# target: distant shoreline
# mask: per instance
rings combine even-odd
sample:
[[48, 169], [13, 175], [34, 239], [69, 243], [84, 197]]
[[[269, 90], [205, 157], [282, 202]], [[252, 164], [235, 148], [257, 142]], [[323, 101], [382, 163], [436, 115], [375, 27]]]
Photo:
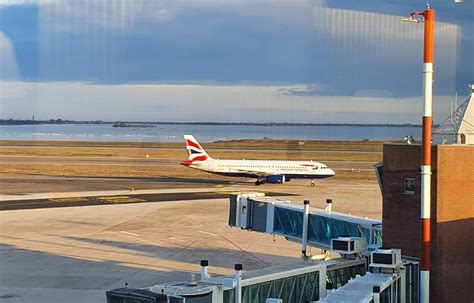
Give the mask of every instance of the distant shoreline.
[[80, 124], [103, 125], [112, 125], [119, 123], [125, 124], [129, 127], [144, 125], [197, 125], [220, 126], [224, 126], [228, 125], [233, 126], [329, 126], [334, 127], [332, 126], [375, 127], [421, 127], [421, 124], [412, 124], [408, 123], [396, 124], [385, 123], [375, 124], [349, 123], [297, 123], [275, 122], [243, 122], [239, 123], [235, 122], [165, 122], [131, 121], [103, 121], [99, 120], [89, 121], [61, 120], [63, 119], [36, 120], [6, 119], [0, 119], [0, 125], [75, 125]]

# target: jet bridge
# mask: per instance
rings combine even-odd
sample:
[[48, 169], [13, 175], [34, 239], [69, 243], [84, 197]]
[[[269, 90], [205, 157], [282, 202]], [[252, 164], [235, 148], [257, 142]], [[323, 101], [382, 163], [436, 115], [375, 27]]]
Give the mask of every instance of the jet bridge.
[[264, 196], [258, 193], [239, 193], [230, 195], [229, 225], [253, 231], [279, 235], [291, 241], [304, 243], [303, 254], [305, 254], [305, 245], [327, 250], [331, 249], [331, 240], [340, 237], [356, 237], [365, 239], [369, 251], [382, 246], [382, 226], [380, 221], [363, 218], [331, 211], [330, 205], [324, 210], [309, 207], [309, 202], [305, 201], [305, 206], [293, 205], [288, 201]]

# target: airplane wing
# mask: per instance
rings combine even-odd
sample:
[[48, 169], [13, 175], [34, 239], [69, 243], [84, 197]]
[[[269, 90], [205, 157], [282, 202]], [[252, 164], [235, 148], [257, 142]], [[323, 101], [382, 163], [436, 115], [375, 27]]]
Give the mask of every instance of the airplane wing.
[[255, 175], [260, 178], [260, 177], [262, 178], [275, 175], [279, 175], [281, 174], [277, 174], [271, 173], [271, 174], [259, 171], [252, 170], [248, 170], [234, 169], [242, 173], [251, 174]]

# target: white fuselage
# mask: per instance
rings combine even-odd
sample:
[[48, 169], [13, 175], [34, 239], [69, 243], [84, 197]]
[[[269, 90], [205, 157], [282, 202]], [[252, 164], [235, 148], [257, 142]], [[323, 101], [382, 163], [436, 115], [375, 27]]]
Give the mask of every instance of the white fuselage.
[[335, 175], [335, 172], [324, 164], [318, 162], [306, 161], [285, 161], [251, 160], [218, 160], [210, 159], [205, 161], [191, 163], [189, 167], [221, 175], [236, 176], [259, 177], [263, 176], [284, 175], [289, 179], [292, 178], [300, 178], [315, 179], [331, 177]]

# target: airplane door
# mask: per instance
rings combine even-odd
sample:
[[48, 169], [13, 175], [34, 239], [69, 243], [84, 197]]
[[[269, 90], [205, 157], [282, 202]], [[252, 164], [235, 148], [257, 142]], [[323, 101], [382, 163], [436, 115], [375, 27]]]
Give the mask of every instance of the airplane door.
[[240, 201], [239, 218], [239, 226], [242, 228], [248, 228], [249, 208], [249, 204], [247, 199], [246, 198], [242, 198]]

